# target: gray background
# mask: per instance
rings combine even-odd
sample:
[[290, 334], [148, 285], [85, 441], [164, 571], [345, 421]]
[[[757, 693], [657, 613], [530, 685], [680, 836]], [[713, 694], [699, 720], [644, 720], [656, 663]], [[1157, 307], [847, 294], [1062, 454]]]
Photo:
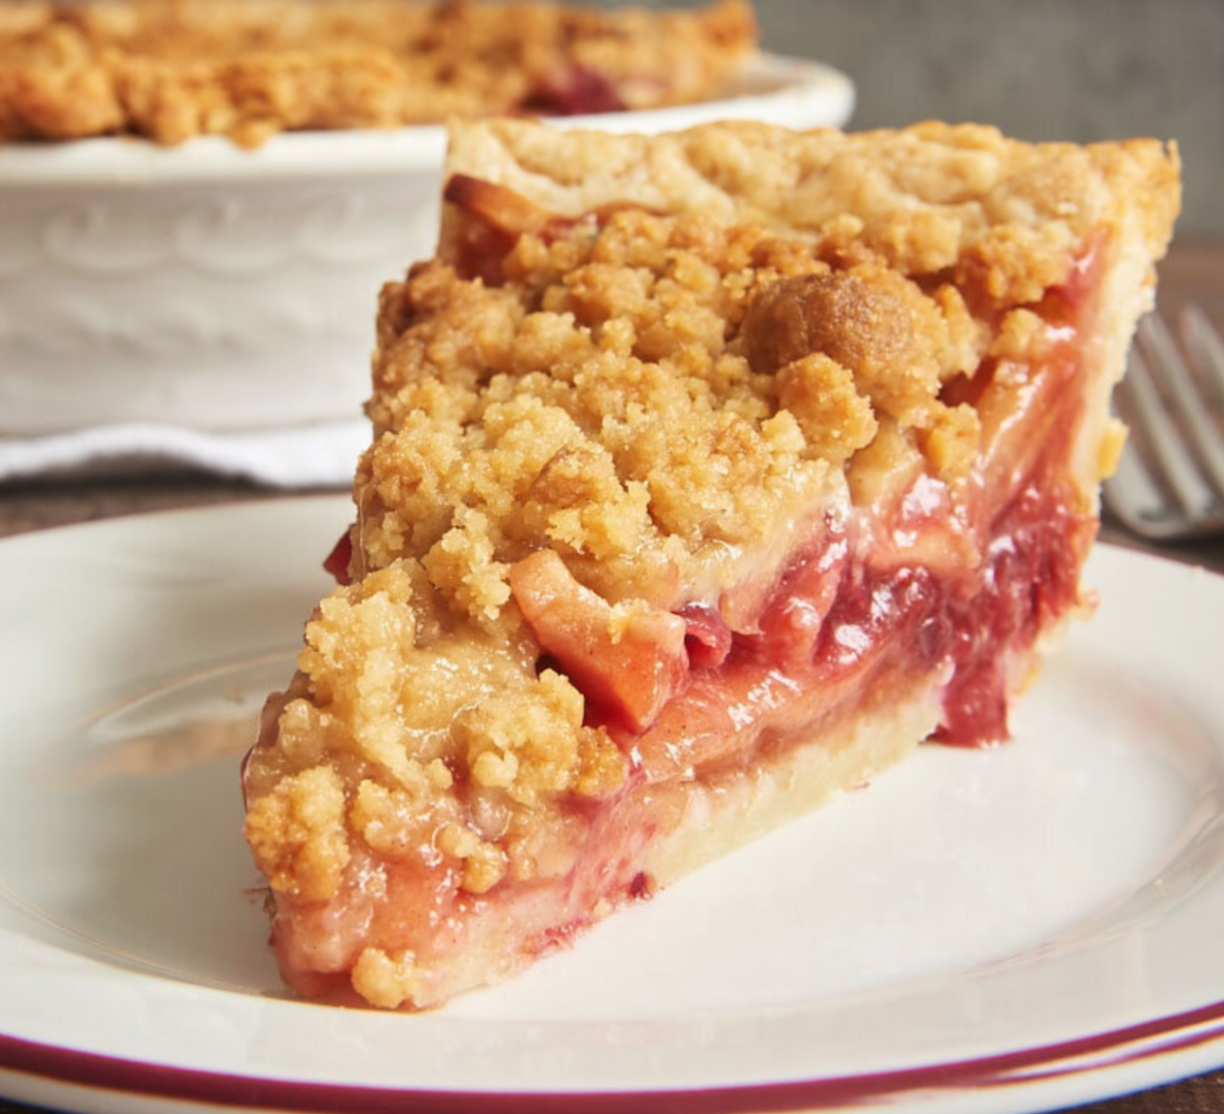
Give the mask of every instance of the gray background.
[[[755, 0], [766, 49], [828, 61], [855, 80], [859, 102], [850, 127], [894, 126], [924, 118], [991, 123], [1020, 138], [1086, 141], [1140, 135], [1177, 139], [1185, 162], [1186, 194], [1179, 235], [1224, 233], [1224, 0]], [[636, 0], [650, 7], [688, 6], [685, 0]]]

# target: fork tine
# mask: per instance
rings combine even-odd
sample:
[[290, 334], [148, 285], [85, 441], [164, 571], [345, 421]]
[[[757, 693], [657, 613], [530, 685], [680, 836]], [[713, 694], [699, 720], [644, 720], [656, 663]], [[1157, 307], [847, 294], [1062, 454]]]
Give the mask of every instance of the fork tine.
[[1198, 306], [1190, 306], [1183, 310], [1180, 319], [1182, 334], [1189, 352], [1197, 367], [1212, 380], [1218, 402], [1224, 402], [1224, 343], [1204, 312]]
[[1182, 445], [1181, 435], [1167, 413], [1153, 382], [1146, 363], [1138, 351], [1132, 349], [1128, 373], [1119, 388], [1119, 400], [1123, 403], [1128, 421], [1142, 442], [1141, 448], [1150, 454], [1159, 472], [1161, 479], [1185, 515], [1196, 517], [1204, 512], [1210, 501], [1210, 493], [1198, 475], [1198, 470]]
[[[1132, 442], [1120, 456], [1116, 469], [1103, 486], [1102, 495], [1111, 512], [1129, 529], [1144, 536], [1163, 532], [1169, 521], [1169, 515], [1165, 510], [1166, 498], [1146, 469], [1135, 446]], [[1176, 526], [1181, 520], [1179, 514], [1173, 521]]]
[[1174, 415], [1202, 466], [1202, 475], [1211, 485], [1217, 498], [1224, 502], [1224, 440], [1209, 417], [1201, 388], [1197, 384], [1193, 373], [1183, 359], [1168, 329], [1157, 315], [1151, 315], [1147, 320], [1143, 335], [1171, 397]]

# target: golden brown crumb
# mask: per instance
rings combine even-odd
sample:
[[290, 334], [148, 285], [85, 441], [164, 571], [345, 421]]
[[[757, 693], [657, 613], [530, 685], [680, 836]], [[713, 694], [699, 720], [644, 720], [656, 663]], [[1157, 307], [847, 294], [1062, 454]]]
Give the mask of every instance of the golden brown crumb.
[[254, 803], [247, 815], [245, 832], [258, 866], [268, 877], [273, 890], [312, 901], [324, 900], [335, 893], [349, 856], [344, 818], [344, 794], [341, 781], [335, 770], [326, 766], [316, 766], [281, 781], [272, 792]]
[[294, 129], [388, 127], [493, 113], [570, 113], [682, 103], [712, 96], [752, 49], [756, 30], [747, 0], [720, 0], [701, 12], [650, 12], [634, 9], [611, 13], [540, 0], [497, 5], [471, 0], [132, 0], [48, 4], [19, 0], [0, 8], [0, 139], [30, 137], [62, 139], [127, 132], [170, 145], [203, 134], [226, 134], [245, 146], [255, 146], [276, 132]]
[[394, 1009], [412, 998], [418, 986], [415, 958], [411, 952], [402, 952], [393, 957], [382, 949], [369, 947], [362, 950], [353, 967], [351, 978], [354, 989], [373, 1005], [388, 1009]]
[[480, 786], [505, 790], [510, 799], [527, 806], [551, 795], [595, 790], [605, 792], [617, 788], [624, 781], [625, 761], [604, 730], [582, 726], [583, 698], [568, 679], [551, 670], [544, 670], [533, 689], [491, 697], [461, 716], [454, 731], [473, 779]]

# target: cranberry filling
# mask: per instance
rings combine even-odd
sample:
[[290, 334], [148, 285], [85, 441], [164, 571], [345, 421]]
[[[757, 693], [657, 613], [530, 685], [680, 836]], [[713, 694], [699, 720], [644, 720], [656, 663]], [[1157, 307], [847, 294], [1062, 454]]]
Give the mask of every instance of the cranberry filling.
[[1071, 512], [1067, 495], [1031, 484], [996, 518], [982, 566], [947, 573], [917, 564], [874, 565], [848, 550], [847, 537], [831, 531], [821, 549], [808, 553], [783, 575], [760, 617], [761, 634], [735, 634], [725, 660], [717, 667], [690, 671], [686, 684], [662, 710], [657, 724], [624, 745], [636, 747], [650, 780], [665, 779], [712, 764], [734, 760], [755, 744], [768, 745], [814, 730], [841, 710], [872, 702], [873, 687], [927, 676], [946, 664], [952, 671], [943, 693], [943, 718], [934, 738], [953, 745], [982, 745], [1007, 738], [1007, 664], [1010, 654], [1028, 649], [1038, 634], [1073, 605], [1078, 594], [1078, 571], [1095, 526], [1094, 519]]
[[587, 67], [576, 64], [541, 81], [536, 88], [522, 103], [521, 107], [526, 112], [562, 116], [581, 115], [623, 111], [626, 107], [613, 85], [601, 74]]
[[1072, 607], [1078, 595], [1078, 569], [1096, 524], [1089, 518], [1073, 514], [1059, 495], [1043, 494], [1036, 485], [1027, 487], [997, 519], [983, 568], [949, 581], [920, 566], [876, 571], [860, 565], [851, 583], [845, 584], [823, 627], [813, 660], [817, 673], [827, 681], [857, 667], [886, 641], [899, 646], [918, 669], [930, 669], [943, 660], [950, 660], [954, 671], [943, 696], [944, 719], [933, 738], [954, 745], [979, 745], [1007, 739], [1006, 652], [1028, 648], [1041, 630]]
[[1039, 633], [1076, 604], [1079, 565], [1095, 530], [1095, 521], [1072, 513], [1062, 501], [1045, 497], [1031, 487], [1022, 492], [1001, 517], [980, 592], [954, 611], [951, 629], [951, 653], [956, 669], [944, 699], [945, 718], [935, 737], [940, 742], [963, 745], [1007, 739], [1005, 678], [1000, 652], [1011, 646], [1021, 648], [1031, 645]]
[[351, 584], [351, 577], [349, 571], [353, 548], [350, 531], [345, 531], [322, 564], [324, 568], [342, 587]]
[[732, 633], [720, 614], [715, 608], [701, 604], [688, 604], [676, 613], [686, 622], [685, 644], [690, 666], [696, 669], [716, 668], [726, 660], [732, 645]]

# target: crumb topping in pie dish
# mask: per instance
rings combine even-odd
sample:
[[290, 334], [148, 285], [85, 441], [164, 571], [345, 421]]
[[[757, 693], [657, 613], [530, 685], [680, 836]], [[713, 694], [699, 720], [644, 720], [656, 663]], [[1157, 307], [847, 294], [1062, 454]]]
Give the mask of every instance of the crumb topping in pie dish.
[[796, 134], [754, 125], [716, 125], [655, 139], [555, 133], [535, 124], [493, 121], [453, 131], [440, 253], [382, 291], [370, 413], [377, 433], [355, 476], [356, 525], [328, 562], [343, 582], [315, 611], [291, 686], [271, 700], [244, 772], [248, 842], [275, 895], [274, 943], [287, 981], [312, 998], [422, 1007], [510, 973], [604, 915], [900, 757], [926, 736], [974, 744], [1005, 738], [1007, 701], [1029, 678], [1042, 645], [1085, 600], [1078, 574], [1096, 530], [1096, 489], [1121, 444], [1106, 403], [1178, 207], [1177, 156], [1156, 142], [1028, 146], [981, 127], [925, 124], [897, 132]]
[[757, 29], [748, 0], [719, 0], [699, 11], [600, 10], [548, 0], [517, 0], [509, 5], [467, 0], [112, 0], [100, 3], [17, 1], [0, 5], [0, 139], [68, 139], [128, 133], [171, 145], [200, 134], [225, 134], [250, 147], [283, 130], [400, 126], [497, 113], [574, 115], [688, 103], [715, 97], [754, 50]]

